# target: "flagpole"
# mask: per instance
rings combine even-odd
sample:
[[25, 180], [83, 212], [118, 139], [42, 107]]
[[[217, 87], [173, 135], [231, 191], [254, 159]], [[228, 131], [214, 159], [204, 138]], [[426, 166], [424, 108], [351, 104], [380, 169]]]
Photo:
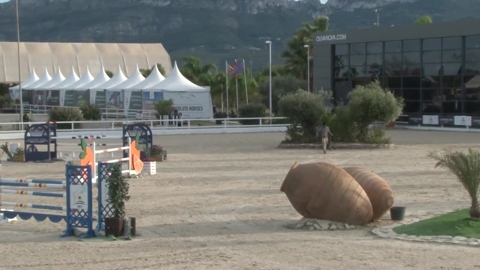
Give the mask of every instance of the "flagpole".
[[245, 59], [243, 59], [244, 75], [245, 87], [246, 101], [247, 105], [249, 103], [248, 98], [248, 93], [247, 80], [247, 76], [245, 63]]
[[238, 116], [239, 100], [238, 85], [238, 79], [239, 78], [235, 77], [236, 85], [236, 112]]
[[225, 73], [226, 79], [226, 106], [227, 114], [227, 118], [229, 118], [229, 98], [228, 91], [229, 93], [228, 84], [228, 65], [227, 61], [225, 62], [226, 66], [226, 75]]

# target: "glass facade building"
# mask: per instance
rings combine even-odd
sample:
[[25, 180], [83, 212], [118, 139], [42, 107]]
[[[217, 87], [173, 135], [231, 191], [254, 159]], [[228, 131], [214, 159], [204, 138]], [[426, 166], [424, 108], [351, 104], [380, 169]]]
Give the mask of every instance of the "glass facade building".
[[471, 116], [480, 116], [480, 28], [476, 27], [480, 20], [470, 20], [447, 23], [364, 29], [352, 31], [319, 34], [314, 45], [314, 89], [333, 90], [335, 102], [348, 102], [348, 93], [358, 85], [363, 85], [375, 80], [379, 81], [383, 87], [387, 88], [397, 96], [403, 97], [405, 101], [404, 115], [414, 117], [420, 115], [456, 116], [464, 115]]

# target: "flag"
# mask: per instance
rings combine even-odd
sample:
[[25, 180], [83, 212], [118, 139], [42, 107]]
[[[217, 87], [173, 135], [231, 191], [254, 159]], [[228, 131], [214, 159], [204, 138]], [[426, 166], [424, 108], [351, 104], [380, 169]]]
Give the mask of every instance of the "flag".
[[228, 73], [231, 74], [231, 72], [235, 70], [235, 68], [230, 65], [228, 65]]
[[237, 74], [240, 74], [244, 72], [244, 69], [243, 62], [237, 63], [237, 60], [235, 60], [235, 63], [234, 70], [230, 72], [230, 74], [236, 77]]

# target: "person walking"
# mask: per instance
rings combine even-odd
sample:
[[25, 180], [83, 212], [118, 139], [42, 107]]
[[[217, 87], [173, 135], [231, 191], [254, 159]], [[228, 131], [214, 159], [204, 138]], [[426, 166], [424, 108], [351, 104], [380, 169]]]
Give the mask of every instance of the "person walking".
[[332, 136], [333, 138], [333, 134], [331, 133], [329, 128], [326, 123], [323, 123], [322, 136], [322, 141], [324, 154], [326, 154], [327, 146], [329, 142], [329, 136]]
[[27, 124], [24, 124], [22, 128], [22, 129], [26, 129], [29, 126], [28, 123], [29, 121], [30, 123], [30, 118], [28, 114], [26, 113], [28, 112], [24, 112], [23, 117], [23, 122], [26, 123], [27, 123]]

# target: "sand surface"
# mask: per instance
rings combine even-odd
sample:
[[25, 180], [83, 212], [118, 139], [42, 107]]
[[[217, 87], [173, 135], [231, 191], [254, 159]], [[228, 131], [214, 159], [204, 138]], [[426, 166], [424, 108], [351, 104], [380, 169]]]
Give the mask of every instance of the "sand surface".
[[[461, 149], [469, 146], [478, 147], [479, 134], [409, 131], [400, 130], [388, 132], [398, 147], [392, 150], [346, 150], [329, 152], [326, 156], [316, 150], [283, 150], [275, 148], [285, 135], [278, 133], [222, 135], [170, 136], [155, 137], [155, 143], [167, 147], [170, 159], [157, 165], [158, 175], [131, 180], [131, 199], [128, 203], [127, 215], [137, 217], [138, 230], [144, 235], [131, 241], [79, 241], [75, 238], [59, 238], [66, 223], [36, 222], [32, 220], [0, 225], [0, 269], [43, 269], [48, 270], [105, 269], [306, 269], [480, 269], [479, 248], [380, 239], [370, 233], [371, 227], [345, 231], [314, 232], [294, 230], [287, 228], [301, 218], [279, 189], [285, 175], [294, 162], [328, 162], [346, 166], [362, 166], [371, 169], [386, 179], [395, 191], [395, 205], [407, 205], [407, 219], [420, 218], [432, 213], [469, 205], [468, 196], [452, 175], [441, 169], [434, 169], [434, 161], [426, 157], [429, 151], [450, 147]], [[21, 164], [3, 162], [2, 177], [64, 178], [64, 164]], [[63, 199], [23, 196], [1, 195], [3, 201], [63, 204]]]

